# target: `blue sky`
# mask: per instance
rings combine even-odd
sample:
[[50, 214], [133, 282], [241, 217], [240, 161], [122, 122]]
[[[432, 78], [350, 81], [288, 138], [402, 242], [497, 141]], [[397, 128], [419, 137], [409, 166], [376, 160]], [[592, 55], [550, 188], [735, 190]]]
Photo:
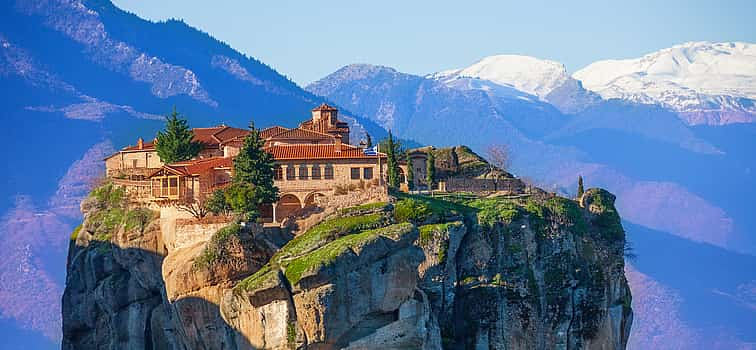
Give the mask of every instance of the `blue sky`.
[[179, 0], [114, 0], [117, 6], [151, 20], [180, 18], [247, 54], [262, 60], [301, 85], [305, 85], [351, 63], [370, 63], [390, 66], [404, 72], [422, 74], [469, 65], [483, 57], [496, 54], [521, 54], [561, 61], [571, 73], [596, 60], [614, 58], [630, 58], [687, 41], [737, 41], [756, 42], [756, 0], [717, 1], [643, 0], [615, 2], [594, 0], [556, 1], [531, 0], [511, 1], [420, 1], [404, 0], [358, 1], [327, 0], [319, 1], [257, 1], [229, 0], [212, 2]]

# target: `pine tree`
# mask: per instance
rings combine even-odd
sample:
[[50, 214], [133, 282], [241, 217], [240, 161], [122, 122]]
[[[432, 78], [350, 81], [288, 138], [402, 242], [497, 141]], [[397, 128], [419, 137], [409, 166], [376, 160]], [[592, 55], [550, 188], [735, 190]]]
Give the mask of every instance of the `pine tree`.
[[201, 143], [193, 141], [194, 133], [189, 127], [186, 119], [182, 119], [174, 106], [172, 113], [166, 117], [166, 126], [164, 131], [158, 131], [157, 138], [156, 149], [161, 161], [168, 164], [192, 159], [197, 156], [201, 149]]
[[388, 138], [386, 143], [387, 163], [387, 171], [388, 183], [389, 187], [394, 188], [398, 188], [399, 184], [399, 170], [398, 163], [396, 157], [396, 149], [391, 131], [390, 129], [388, 132]]
[[432, 148], [428, 153], [426, 164], [426, 181], [429, 190], [432, 190], [435, 180], [435, 157], [433, 153]]
[[581, 198], [584, 193], [584, 185], [582, 176], [579, 176], [578, 181], [577, 197], [578, 199]]
[[264, 141], [259, 134], [259, 130], [254, 127], [254, 123], [250, 122], [250, 134], [245, 138], [240, 152], [233, 161], [234, 167], [233, 184], [227, 193], [234, 199], [230, 201], [236, 212], [242, 214], [256, 214], [255, 209], [258, 205], [265, 203], [272, 203], [278, 200], [278, 188], [274, 186], [274, 160], [271, 154], [263, 150]]
[[414, 190], [414, 171], [412, 162], [410, 158], [409, 153], [408, 152], [406, 156], [407, 170], [407, 180], [408, 190]]

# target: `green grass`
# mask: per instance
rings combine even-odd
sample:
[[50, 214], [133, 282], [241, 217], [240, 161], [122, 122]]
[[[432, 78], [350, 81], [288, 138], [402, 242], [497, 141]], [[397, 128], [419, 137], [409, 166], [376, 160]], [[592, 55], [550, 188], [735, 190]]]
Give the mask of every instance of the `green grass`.
[[234, 292], [237, 292], [241, 290], [252, 291], [264, 286], [269, 282], [273, 280], [277, 276], [278, 272], [278, 268], [273, 268], [270, 264], [266, 264], [257, 271], [252, 275], [248, 277], [243, 280], [234, 288]]
[[312, 250], [342, 236], [359, 232], [364, 230], [377, 228], [388, 223], [385, 215], [381, 213], [374, 213], [369, 215], [340, 217], [329, 219], [316, 225], [303, 234], [293, 239], [282, 248], [274, 257], [274, 261], [278, 261], [282, 258], [290, 257], [294, 257]]
[[497, 223], [509, 224], [518, 218], [519, 218], [521, 213], [520, 206], [513, 201], [501, 199], [477, 199], [469, 202], [469, 205], [474, 208], [478, 209], [477, 215], [479, 224], [484, 226], [491, 227]]
[[579, 206], [577, 202], [572, 200], [560, 197], [554, 197], [545, 202], [545, 207], [549, 210], [551, 214], [565, 221], [572, 226], [574, 232], [581, 234], [586, 232], [587, 226], [583, 213], [583, 211]]
[[439, 247], [437, 258], [440, 263], [444, 263], [446, 259], [448, 250], [449, 240], [447, 235], [450, 228], [454, 227], [458, 227], [462, 225], [461, 221], [424, 225], [419, 227], [419, 234], [418, 243], [421, 247], [428, 248], [435, 240], [439, 240]]
[[388, 203], [384, 202], [377, 202], [373, 203], [368, 203], [353, 207], [341, 209], [337, 212], [339, 216], [351, 216], [355, 214], [358, 214], [371, 211], [377, 211], [381, 209], [385, 210], [388, 206]]
[[413, 198], [406, 198], [396, 202], [394, 206], [394, 216], [397, 222], [408, 222], [419, 223], [425, 221], [432, 213], [430, 207], [423, 201], [417, 200]]
[[382, 236], [396, 238], [412, 231], [414, 226], [408, 223], [402, 223], [349, 235], [339, 238], [307, 254], [282, 264], [286, 278], [292, 285], [298, 283], [304, 273], [318, 269], [318, 268], [327, 266], [334, 262], [336, 258], [342, 255], [348, 250], [352, 250], [369, 243], [377, 239]]

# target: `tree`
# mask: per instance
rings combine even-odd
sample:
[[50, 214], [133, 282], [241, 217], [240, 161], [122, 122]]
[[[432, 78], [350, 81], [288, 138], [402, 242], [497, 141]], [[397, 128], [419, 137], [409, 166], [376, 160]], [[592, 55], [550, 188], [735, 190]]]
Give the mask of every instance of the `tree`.
[[498, 190], [499, 184], [499, 180], [503, 173], [509, 166], [510, 159], [509, 154], [508, 146], [504, 144], [492, 144], [487, 147], [486, 153], [489, 166], [489, 174], [494, 180], [494, 184], [495, 190]]
[[161, 161], [165, 163], [171, 163], [188, 160], [197, 156], [201, 149], [201, 143], [193, 141], [194, 133], [189, 127], [186, 119], [182, 119], [174, 106], [172, 113], [166, 117], [166, 126], [164, 131], [159, 131], [157, 135], [156, 149]]
[[230, 205], [226, 200], [224, 190], [218, 189], [213, 192], [207, 199], [205, 203], [207, 210], [216, 215], [226, 214], [230, 213], [232, 209]]
[[509, 167], [510, 159], [508, 146], [504, 144], [492, 144], [487, 147], [486, 152], [491, 172], [493, 172], [497, 170], [504, 171]]
[[406, 158], [407, 168], [407, 173], [406, 175], [408, 190], [414, 190], [414, 171], [412, 162], [410, 157], [408, 153], [405, 158]]
[[579, 176], [578, 180], [577, 197], [578, 199], [581, 198], [584, 193], [584, 185], [582, 176]]
[[241, 214], [251, 220], [256, 217], [258, 205], [265, 203], [272, 203], [278, 200], [278, 188], [274, 186], [274, 160], [272, 155], [263, 149], [264, 141], [259, 134], [259, 130], [254, 127], [254, 123], [250, 122], [250, 133], [245, 138], [240, 152], [233, 161], [234, 168], [233, 183], [226, 191], [226, 200], [237, 214]]
[[369, 133], [366, 133], [366, 148], [370, 148], [373, 147], [372, 139]]
[[237, 183], [227, 187], [224, 193], [225, 200], [233, 211], [244, 221], [255, 221], [259, 216], [258, 205], [262, 203], [260, 194], [258, 191], [259, 187], [246, 183]]
[[200, 195], [197, 199], [186, 199], [179, 201], [176, 205], [177, 208], [190, 214], [196, 219], [201, 219], [208, 215], [211, 211], [207, 205], [208, 197], [204, 195]]
[[426, 182], [429, 190], [432, 190], [435, 180], [435, 174], [436, 170], [435, 165], [435, 158], [432, 148], [428, 152], [426, 163]]
[[391, 130], [389, 130], [385, 148], [382, 147], [385, 151], [387, 155], [387, 171], [388, 183], [389, 187], [394, 188], [398, 188], [399, 184], [399, 169], [398, 162], [396, 156], [396, 146], [394, 142]]

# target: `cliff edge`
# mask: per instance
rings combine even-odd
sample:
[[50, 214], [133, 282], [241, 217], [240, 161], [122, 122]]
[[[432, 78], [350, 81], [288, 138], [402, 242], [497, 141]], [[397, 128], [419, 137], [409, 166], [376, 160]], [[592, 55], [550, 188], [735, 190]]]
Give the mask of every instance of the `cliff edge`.
[[[284, 231], [225, 223], [194, 223], [176, 227], [170, 236], [163, 235], [158, 213], [131, 203], [121, 189], [107, 184], [94, 190], [82, 204], [85, 220], [72, 236], [63, 306], [63, 349], [448, 349], [471, 348], [508, 349], [625, 349], [632, 321], [631, 296], [624, 274], [624, 233], [610, 193], [592, 188], [576, 201], [538, 192], [526, 196], [488, 197], [454, 194], [432, 197], [397, 193], [384, 201], [334, 209], [292, 235]], [[196, 238], [177, 245], [174, 241], [191, 234]]]

